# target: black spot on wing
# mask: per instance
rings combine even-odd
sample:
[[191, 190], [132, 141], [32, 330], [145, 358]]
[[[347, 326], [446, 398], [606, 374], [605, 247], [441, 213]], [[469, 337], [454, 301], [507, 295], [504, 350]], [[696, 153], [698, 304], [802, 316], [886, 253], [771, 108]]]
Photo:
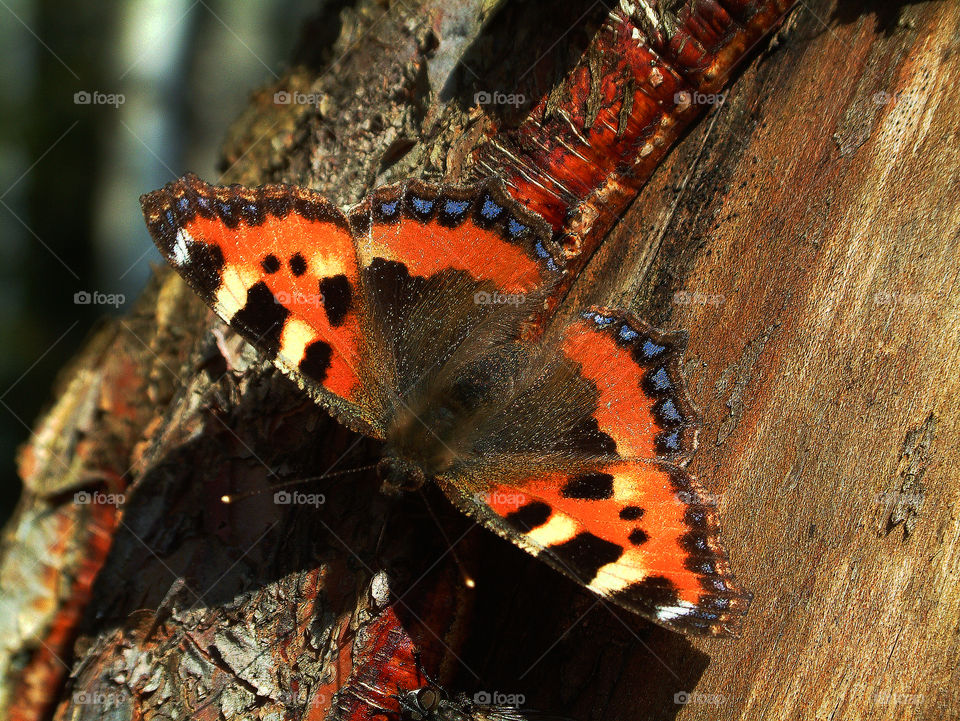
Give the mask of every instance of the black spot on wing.
[[261, 263], [261, 266], [266, 273], [271, 274], [275, 273], [280, 269], [281, 265], [279, 259], [272, 253], [264, 257]]
[[610, 474], [601, 472], [594, 472], [574, 476], [568, 481], [561, 491], [562, 496], [566, 498], [589, 500], [599, 500], [611, 498], [613, 494], [613, 481], [614, 477]]
[[623, 520], [632, 521], [641, 519], [645, 513], [645, 509], [637, 506], [627, 506], [620, 510], [619, 517]]
[[350, 230], [355, 238], [360, 238], [367, 235], [370, 231], [372, 223], [371, 215], [369, 209], [361, 208], [351, 213], [349, 217], [349, 224]]
[[298, 277], [303, 275], [307, 269], [307, 265], [306, 261], [301, 253], [296, 252], [289, 260], [290, 269], [294, 276]]
[[550, 546], [550, 551], [564, 561], [578, 575], [581, 582], [588, 584], [594, 579], [599, 569], [608, 564], [616, 561], [623, 555], [623, 548], [619, 545], [603, 539], [588, 532], [581, 532], [571, 539], [561, 544]]
[[549, 518], [552, 512], [551, 507], [546, 503], [539, 501], [533, 501], [521, 507], [504, 517], [504, 520], [510, 525], [518, 529], [523, 533], [527, 533], [544, 524]]
[[284, 324], [289, 312], [284, 306], [277, 302], [275, 297], [264, 282], [260, 281], [248, 289], [246, 303], [231, 319], [231, 324], [256, 345], [271, 359], [275, 357], [279, 349], [281, 336]]
[[332, 349], [329, 344], [321, 340], [315, 340], [306, 347], [304, 355], [299, 364], [300, 371], [313, 380], [321, 383], [325, 380], [327, 372], [330, 366], [332, 354]]
[[337, 327], [341, 325], [352, 306], [352, 292], [350, 284], [344, 273], [319, 280], [319, 289], [330, 326]]
[[678, 602], [677, 588], [674, 583], [664, 576], [660, 575], [650, 575], [620, 591], [616, 596], [621, 597], [630, 605], [645, 607], [669, 607], [676, 606]]
[[636, 528], [631, 531], [628, 538], [633, 545], [638, 546], [646, 543], [649, 538], [648, 534], [640, 528]]

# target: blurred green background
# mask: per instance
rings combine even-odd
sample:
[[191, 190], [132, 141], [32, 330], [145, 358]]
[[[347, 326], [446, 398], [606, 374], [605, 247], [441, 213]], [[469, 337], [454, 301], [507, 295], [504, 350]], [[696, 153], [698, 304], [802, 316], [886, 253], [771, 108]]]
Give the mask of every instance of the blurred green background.
[[[160, 262], [143, 224], [137, 197], [190, 170], [215, 180], [218, 147], [229, 124], [247, 103], [249, 91], [278, 77], [297, 42], [302, 22], [321, 7], [323, 0], [275, 0], [256, 2], [229, 0], [103, 0], [93, 3], [21, 0], [0, 0], [0, 350], [0, 520], [7, 518], [21, 490], [14, 463], [16, 448], [26, 440], [39, 412], [49, 403], [55, 374], [76, 352], [100, 316], [125, 313], [142, 289], [154, 263]], [[100, 303], [82, 304], [83, 292], [104, 294]]]

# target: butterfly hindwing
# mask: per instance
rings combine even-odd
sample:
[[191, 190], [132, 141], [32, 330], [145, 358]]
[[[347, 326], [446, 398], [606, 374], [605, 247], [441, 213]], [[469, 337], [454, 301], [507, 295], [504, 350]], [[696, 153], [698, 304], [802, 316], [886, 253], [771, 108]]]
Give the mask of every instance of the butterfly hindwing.
[[719, 541], [719, 525], [714, 503], [690, 474], [675, 465], [654, 461], [620, 460], [596, 462], [552, 471], [546, 467], [520, 475], [505, 467], [492, 467], [466, 475], [438, 479], [442, 489], [461, 508], [504, 537], [601, 596], [675, 630], [700, 634], [723, 635], [735, 633], [750, 598], [738, 589]]
[[626, 314], [595, 308], [576, 315], [535, 353], [531, 374], [521, 374], [511, 397], [504, 397], [475, 432], [475, 452], [459, 454], [463, 461], [437, 479], [442, 489], [458, 506], [503, 536], [600, 595], [659, 623], [686, 632], [723, 635], [734, 633], [750, 599], [737, 588], [719, 540], [719, 525], [713, 500], [679, 464], [688, 458], [695, 442], [695, 414], [684, 385], [680, 364], [685, 338], [681, 335], [660, 333]]
[[350, 427], [378, 436], [375, 421], [378, 408], [366, 366], [365, 332], [356, 251], [345, 215], [320, 195], [305, 188], [270, 184], [257, 189], [208, 185], [195, 176], [189, 175], [141, 198], [147, 224], [161, 252], [216, 313]]

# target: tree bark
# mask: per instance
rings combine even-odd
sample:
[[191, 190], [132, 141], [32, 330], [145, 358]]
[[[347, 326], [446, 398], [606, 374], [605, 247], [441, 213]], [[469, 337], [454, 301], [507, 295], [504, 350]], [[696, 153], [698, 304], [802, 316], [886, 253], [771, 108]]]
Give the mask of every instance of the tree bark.
[[[956, 194], [960, 111], [951, 90], [960, 71], [956, 40], [960, 10], [948, 3], [868, 5], [815, 2], [799, 6], [770, 45], [757, 52], [725, 97], [668, 152], [670, 138], [643, 172], [617, 166], [618, 193], [604, 196], [567, 187], [552, 222], [583, 266], [560, 310], [591, 303], [630, 308], [658, 326], [690, 331], [686, 375], [705, 422], [691, 469], [716, 494], [734, 569], [755, 598], [741, 639], [692, 641], [597, 603], [593, 596], [459, 516], [437, 493], [393, 501], [380, 497], [372, 475], [353, 474], [302, 489], [325, 497], [317, 506], [277, 506], [269, 487], [278, 480], [370, 463], [378, 449], [337, 426], [212, 317], [175, 274], [162, 270], [132, 316], [100, 332], [66, 375], [59, 400], [20, 459], [27, 492], [5, 532], [0, 576], [9, 606], [0, 701], [11, 718], [322, 718], [344, 714], [335, 692], [350, 682], [351, 662], [342, 653], [377, 612], [373, 579], [386, 579], [404, 628], [424, 651], [423, 663], [453, 691], [523, 694], [525, 706], [579, 719], [924, 718], [958, 713], [957, 489], [958, 419], [953, 405], [960, 325]], [[336, 42], [325, 47], [330, 18], [307, 25], [296, 62], [280, 85], [257, 92], [224, 146], [224, 180], [252, 185], [275, 180], [308, 183], [345, 206], [377, 184], [411, 175], [458, 180], [512, 165], [490, 147], [522, 148], [524, 120], [549, 117], [608, 55], [595, 51], [612, 12], [602, 7], [509, 3], [493, 18], [456, 33], [455, 3], [382, 4], [362, 1], [343, 10]], [[526, 94], [527, 104], [471, 111], [475, 91]], [[316, 103], [275, 103], [278, 90], [312, 95]], [[264, 494], [223, 507], [220, 495], [260, 490]], [[694, 91], [721, 87], [679, 73]], [[457, 52], [463, 46], [466, 70], [450, 76]], [[478, 584], [472, 592], [459, 581], [462, 567]]]

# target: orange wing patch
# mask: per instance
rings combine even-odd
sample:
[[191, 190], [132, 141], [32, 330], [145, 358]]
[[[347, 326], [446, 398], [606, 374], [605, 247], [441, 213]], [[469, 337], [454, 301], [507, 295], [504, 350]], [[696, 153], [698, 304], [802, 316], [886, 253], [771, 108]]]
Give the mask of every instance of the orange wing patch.
[[580, 365], [582, 375], [597, 387], [599, 398], [594, 416], [600, 429], [614, 440], [620, 457], [647, 459], [659, 458], [679, 462], [686, 460], [695, 448], [697, 424], [696, 411], [686, 392], [680, 363], [687, 338], [681, 333], [660, 333], [637, 319], [601, 309], [594, 309], [584, 313], [563, 331], [562, 348], [566, 356]]
[[460, 189], [448, 188], [440, 189], [414, 180], [400, 185], [380, 188], [349, 215], [363, 264], [368, 266], [375, 257], [403, 263], [411, 275], [428, 277], [444, 270], [462, 270], [481, 282], [488, 279], [499, 293], [522, 295], [548, 285], [560, 275], [561, 251], [552, 240], [550, 228], [537, 216], [523, 210], [507, 196], [501, 185], [491, 183]]

